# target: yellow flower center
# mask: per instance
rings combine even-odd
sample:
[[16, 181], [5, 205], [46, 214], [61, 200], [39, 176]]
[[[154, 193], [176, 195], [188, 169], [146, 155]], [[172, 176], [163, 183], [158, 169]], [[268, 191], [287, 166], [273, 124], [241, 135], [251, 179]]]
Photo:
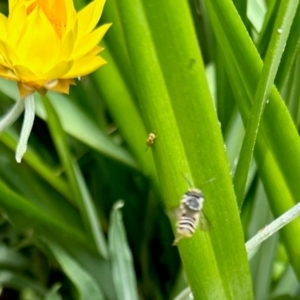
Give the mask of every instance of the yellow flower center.
[[38, 9], [42, 9], [45, 15], [49, 21], [52, 25], [59, 38], [61, 38], [65, 28], [66, 28], [67, 16], [65, 4], [65, 2], [60, 0], [37, 0], [33, 1], [27, 1], [30, 2], [27, 8], [27, 15], [30, 15], [33, 10], [37, 8]]

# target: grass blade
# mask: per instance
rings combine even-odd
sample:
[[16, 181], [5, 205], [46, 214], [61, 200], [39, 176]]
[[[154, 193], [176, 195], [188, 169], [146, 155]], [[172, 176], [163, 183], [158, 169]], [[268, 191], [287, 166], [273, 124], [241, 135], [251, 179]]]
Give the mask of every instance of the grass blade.
[[87, 300], [85, 299], [94, 300], [105, 300], [103, 293], [100, 288], [95, 281], [88, 272], [81, 267], [79, 263], [70, 256], [58, 245], [54, 243], [44, 239], [43, 241], [52, 253], [55, 258], [69, 278], [75, 286], [77, 291], [79, 295], [79, 300]]
[[[271, 208], [275, 217], [279, 216], [292, 207], [299, 198], [300, 192], [298, 181], [300, 174], [300, 142], [292, 120], [283, 102], [275, 88], [273, 87], [270, 94], [270, 100], [265, 109], [261, 124], [261, 129], [259, 133], [255, 150], [255, 157], [269, 202]], [[222, 2], [206, 2], [208, 11], [218, 42], [223, 47], [226, 68], [244, 123], [249, 119], [251, 104], [251, 100], [255, 92], [262, 68], [262, 62], [253, 43], [249, 37], [234, 8], [230, 1], [226, 0]], [[297, 257], [300, 250], [300, 241], [293, 239], [300, 233], [300, 221], [296, 219], [281, 231], [287, 251], [294, 269], [300, 279], [300, 263]], [[232, 18], [227, 18], [229, 14]], [[273, 121], [275, 116], [276, 122]]]
[[[137, 86], [140, 106], [145, 123], [151, 128], [155, 128], [158, 137], [152, 149], [166, 207], [170, 208], [178, 206], [181, 197], [187, 188], [183, 173], [198, 187], [202, 187], [207, 200], [204, 211], [212, 221], [214, 230], [208, 234], [196, 232], [192, 239], [182, 240], [179, 244], [179, 249], [185, 270], [195, 298], [215, 298], [226, 299], [252, 297], [252, 289], [240, 222], [220, 129], [211, 97], [209, 92], [189, 9], [184, 1], [154, 1], [150, 2], [137, 0], [130, 2], [121, 0], [117, 2], [122, 22], [124, 34]], [[231, 248], [232, 243], [228, 243], [228, 239], [234, 241], [235, 249]], [[204, 184], [212, 178], [216, 179], [210, 184]], [[234, 282], [233, 278], [239, 278], [239, 283]], [[213, 281], [215, 288], [210, 288]]]
[[71, 189], [71, 192], [76, 200], [87, 229], [100, 253], [103, 257], [107, 257], [107, 250], [105, 240], [102, 232], [100, 228], [100, 223], [98, 219], [94, 205], [79, 169], [75, 161], [72, 160], [71, 154], [67, 145], [66, 135], [61, 126], [59, 118], [48, 99], [44, 99], [44, 103], [47, 113], [47, 120], [50, 131], [55, 144], [63, 166], [68, 178]]
[[137, 292], [137, 287], [134, 270], [132, 255], [126, 239], [125, 229], [122, 221], [122, 217], [120, 209], [124, 204], [121, 200], [114, 205], [111, 213], [109, 235], [109, 250], [112, 266], [113, 278], [116, 290], [118, 300], [135, 300], [139, 299]]
[[252, 105], [250, 117], [248, 121], [246, 130], [234, 179], [234, 183], [237, 200], [240, 208], [244, 197], [245, 188], [253, 151], [264, 107], [274, 80], [288, 36], [297, 5], [298, 5], [296, 1], [286, 0], [288, 1], [282, 1], [280, 6], [278, 15], [275, 24], [262, 71]]

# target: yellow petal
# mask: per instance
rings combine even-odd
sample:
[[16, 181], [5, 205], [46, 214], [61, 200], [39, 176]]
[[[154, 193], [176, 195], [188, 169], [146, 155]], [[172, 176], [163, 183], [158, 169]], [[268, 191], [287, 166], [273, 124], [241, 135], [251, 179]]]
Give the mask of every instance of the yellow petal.
[[8, 1], [9, 5], [9, 14], [11, 14], [13, 10], [13, 8], [16, 6], [14, 5], [20, 4], [21, 1], [15, 0], [10, 0]]
[[2, 14], [0, 14], [0, 40], [4, 40], [6, 39], [7, 31], [7, 18]]
[[74, 50], [74, 52], [71, 56], [75, 59], [82, 57], [88, 53], [98, 45], [101, 40], [108, 29], [111, 25], [112, 24], [106, 24], [98, 28], [91, 33], [85, 36], [80, 40], [76, 42]]
[[102, 13], [105, 2], [105, 0], [94, 0], [88, 5], [84, 8], [78, 13], [78, 19], [79, 29], [78, 33], [79, 37], [80, 37], [89, 33], [94, 29], [98, 22]]
[[61, 78], [71, 70], [73, 66], [74, 62], [75, 61], [63, 61], [65, 62], [61, 62], [53, 67], [53, 68], [46, 73], [44, 74], [44, 78], [47, 79], [56, 79]]
[[15, 54], [15, 49], [6, 42], [2, 41], [0, 41], [0, 46], [1, 60], [1, 64], [2, 64], [13, 71], [14, 71], [14, 66], [15, 62], [17, 64], [19, 60], [19, 59], [16, 53]]
[[26, 81], [28, 82], [35, 81], [39, 80], [39, 77], [31, 70], [27, 67], [23, 65], [14, 65], [14, 71], [17, 75], [21, 81]]
[[64, 36], [62, 40], [61, 45], [60, 59], [64, 61], [65, 60], [70, 59], [70, 58], [72, 54], [75, 43], [75, 35], [74, 30], [71, 30]]
[[74, 78], [83, 76], [88, 74], [94, 71], [98, 68], [106, 63], [104, 59], [99, 56], [94, 56], [96, 57], [84, 57], [75, 61], [73, 66], [69, 73], [68, 73], [64, 76], [61, 78]]
[[0, 64], [0, 77], [2, 77], [6, 79], [11, 80], [18, 81], [19, 79], [15, 74], [15, 73], [10, 70], [12, 69], [9, 69], [4, 66]]
[[68, 33], [73, 27], [76, 21], [77, 17], [77, 15], [73, 4], [73, 0], [65, 0], [66, 6], [67, 21], [66, 28], [66, 33]]
[[11, 68], [11, 63], [10, 65], [9, 60], [7, 54], [7, 46], [6, 48], [7, 44], [6, 43], [0, 40], [0, 64], [8, 68]]
[[35, 92], [36, 89], [30, 87], [25, 85], [21, 82], [17, 82], [18, 89], [20, 94], [21, 99], [22, 99], [31, 94]]
[[26, 8], [22, 1], [18, 1], [13, 7], [11, 12], [8, 18], [7, 27], [7, 39], [11, 45], [16, 46], [18, 45], [18, 42], [20, 38], [24, 35], [26, 29], [25, 24], [27, 15]]
[[59, 38], [51, 24], [46, 17], [42, 9], [37, 8], [27, 17], [25, 25], [24, 33], [19, 42], [17, 46], [20, 60], [31, 66], [31, 69], [37, 74], [43, 74], [43, 70], [47, 70], [51, 68], [56, 62], [60, 49], [60, 43]]
[[86, 56], [91, 57], [91, 56], [95, 56], [101, 52], [104, 48], [99, 46], [95, 46], [95, 48], [90, 51]]
[[50, 89], [50, 90], [62, 93], [64, 93], [68, 94], [69, 93], [69, 89], [70, 85], [75, 85], [75, 83], [73, 79], [60, 79], [56, 85]]

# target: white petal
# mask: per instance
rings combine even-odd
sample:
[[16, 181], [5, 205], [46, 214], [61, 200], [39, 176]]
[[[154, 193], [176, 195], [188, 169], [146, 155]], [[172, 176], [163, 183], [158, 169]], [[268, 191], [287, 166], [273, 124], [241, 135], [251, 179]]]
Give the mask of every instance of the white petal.
[[22, 158], [26, 151], [27, 147], [28, 139], [30, 135], [34, 121], [35, 113], [35, 109], [33, 93], [22, 100], [25, 102], [25, 111], [23, 123], [20, 137], [16, 152], [16, 156], [15, 157], [17, 162], [20, 163]]
[[24, 100], [22, 99], [16, 102], [16, 103], [10, 111], [1, 119], [0, 124], [0, 132], [1, 132], [14, 123], [22, 113], [24, 110], [24, 105], [25, 107]]

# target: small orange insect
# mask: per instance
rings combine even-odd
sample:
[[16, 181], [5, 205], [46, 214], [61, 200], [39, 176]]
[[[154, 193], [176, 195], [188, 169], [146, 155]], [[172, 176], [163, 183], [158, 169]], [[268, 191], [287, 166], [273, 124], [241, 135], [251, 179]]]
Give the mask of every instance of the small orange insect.
[[156, 140], [156, 135], [154, 133], [150, 133], [149, 132], [148, 137], [146, 141], [146, 146], [147, 144], [146, 152], [148, 148], [148, 147], [152, 146], [154, 143], [155, 138]]

